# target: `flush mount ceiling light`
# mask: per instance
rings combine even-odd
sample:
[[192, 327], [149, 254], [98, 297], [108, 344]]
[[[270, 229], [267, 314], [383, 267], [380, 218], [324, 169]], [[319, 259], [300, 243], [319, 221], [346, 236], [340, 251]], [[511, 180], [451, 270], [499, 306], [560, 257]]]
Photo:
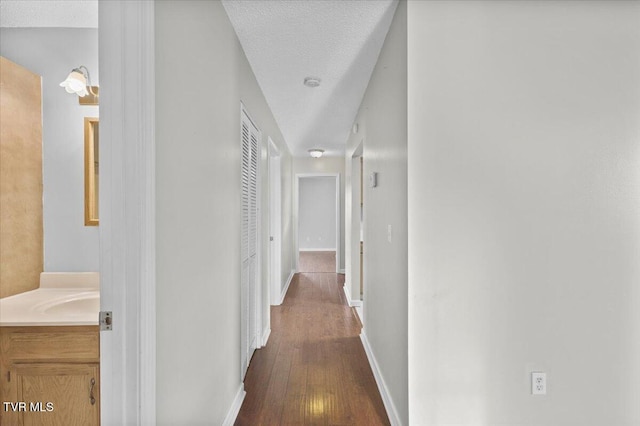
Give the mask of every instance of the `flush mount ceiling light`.
[[64, 88], [69, 94], [76, 94], [80, 97], [84, 97], [90, 94], [97, 99], [98, 94], [97, 91], [97, 87], [92, 87], [89, 71], [86, 67], [82, 65], [73, 69], [64, 81], [60, 83], [60, 86]]
[[321, 79], [314, 77], [306, 77], [304, 80], [304, 84], [305, 86], [314, 88], [319, 86], [321, 82]]
[[319, 158], [323, 155], [324, 151], [325, 150], [319, 149], [310, 149], [308, 151], [311, 157], [315, 158]]

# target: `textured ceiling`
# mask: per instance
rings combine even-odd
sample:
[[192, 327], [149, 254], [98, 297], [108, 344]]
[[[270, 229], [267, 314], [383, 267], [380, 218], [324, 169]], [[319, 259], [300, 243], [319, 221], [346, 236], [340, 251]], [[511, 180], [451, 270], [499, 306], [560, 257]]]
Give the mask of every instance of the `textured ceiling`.
[[[307, 156], [307, 150], [313, 148], [325, 149], [327, 155], [343, 155], [348, 136], [397, 6], [397, 0], [223, 0], [224, 5], [262, 90], [289, 147], [294, 156]], [[318, 77], [322, 81], [320, 87], [310, 88], [302, 85], [306, 76]]]
[[[294, 156], [306, 156], [309, 148], [323, 148], [327, 155], [343, 155], [347, 138], [397, 5], [397, 0], [223, 0], [224, 5], [263, 92], [290, 149]], [[98, 28], [98, 0], [0, 0], [0, 27], [69, 27]], [[315, 89], [303, 85], [304, 78], [309, 76], [321, 78], [321, 85]]]
[[98, 28], [98, 0], [0, 0], [0, 27], [54, 27], [77, 28]]

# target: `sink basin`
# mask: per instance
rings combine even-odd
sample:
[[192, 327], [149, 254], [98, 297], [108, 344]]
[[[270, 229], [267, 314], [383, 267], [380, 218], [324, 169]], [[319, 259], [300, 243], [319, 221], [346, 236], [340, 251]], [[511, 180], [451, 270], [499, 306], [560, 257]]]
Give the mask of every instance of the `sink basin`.
[[0, 299], [0, 326], [41, 326], [98, 325], [98, 320], [100, 308], [100, 291], [91, 287], [85, 288], [58, 288], [54, 286], [42, 288]]
[[99, 295], [91, 295], [89, 296], [62, 301], [46, 308], [42, 312], [46, 314], [54, 315], [61, 314], [73, 315], [74, 313], [97, 312], [100, 310], [100, 300]]
[[[45, 317], [76, 317], [86, 315], [97, 315], [100, 309], [100, 296], [98, 291], [89, 291], [79, 292], [75, 290], [71, 291], [65, 290], [48, 290], [48, 296], [42, 296], [42, 302], [33, 305], [31, 310]], [[39, 290], [42, 292], [47, 290]]]

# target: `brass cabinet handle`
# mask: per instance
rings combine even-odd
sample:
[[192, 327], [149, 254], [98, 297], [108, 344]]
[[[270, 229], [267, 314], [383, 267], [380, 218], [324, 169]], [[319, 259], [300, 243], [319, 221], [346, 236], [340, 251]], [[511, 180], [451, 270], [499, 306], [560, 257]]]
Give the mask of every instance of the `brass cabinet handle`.
[[90, 401], [91, 405], [95, 405], [96, 400], [93, 394], [93, 392], [95, 384], [95, 378], [92, 378], [90, 382]]

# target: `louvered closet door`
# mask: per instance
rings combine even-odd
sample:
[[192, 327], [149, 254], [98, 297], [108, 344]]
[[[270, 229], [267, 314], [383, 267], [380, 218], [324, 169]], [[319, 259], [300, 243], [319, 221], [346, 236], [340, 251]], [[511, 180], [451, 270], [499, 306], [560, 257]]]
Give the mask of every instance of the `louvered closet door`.
[[258, 329], [257, 322], [257, 283], [258, 225], [258, 169], [259, 141], [260, 135], [259, 131], [243, 111], [241, 120], [242, 128], [242, 230], [241, 238], [242, 262], [241, 280], [242, 312], [241, 320], [242, 334], [241, 338], [242, 368], [242, 375], [245, 373], [252, 355], [257, 346]]

